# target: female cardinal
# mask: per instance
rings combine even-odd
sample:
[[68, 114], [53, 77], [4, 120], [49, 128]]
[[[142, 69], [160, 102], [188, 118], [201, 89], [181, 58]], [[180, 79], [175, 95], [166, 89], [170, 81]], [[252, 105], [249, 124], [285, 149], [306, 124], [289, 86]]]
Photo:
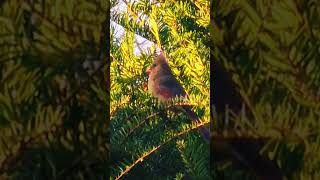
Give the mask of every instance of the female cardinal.
[[[174, 98], [179, 97], [186, 97], [186, 93], [181, 85], [178, 81], [173, 74], [165, 57], [162, 52], [160, 50], [160, 54], [156, 56], [152, 65], [146, 71], [149, 77], [148, 80], [148, 88], [149, 92], [161, 102], [166, 102]], [[182, 107], [186, 114], [193, 120], [198, 120], [198, 118], [196, 114], [189, 108], [191, 107]], [[205, 127], [201, 127], [200, 126], [199, 131], [208, 141], [210, 138], [210, 134], [209, 130]]]

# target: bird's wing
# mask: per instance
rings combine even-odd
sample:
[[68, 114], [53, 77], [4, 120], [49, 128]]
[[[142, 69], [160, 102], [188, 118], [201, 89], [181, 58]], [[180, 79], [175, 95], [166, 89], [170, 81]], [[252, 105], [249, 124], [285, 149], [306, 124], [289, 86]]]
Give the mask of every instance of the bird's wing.
[[[183, 88], [179, 82], [178, 83], [177, 79], [172, 76], [162, 76], [164, 77], [158, 79], [158, 84], [156, 85], [157, 95], [158, 93], [160, 97], [159, 98], [163, 100], [173, 98], [177, 96], [186, 96], [186, 94]], [[189, 108], [191, 107], [182, 107], [185, 112], [190, 118], [190, 119], [194, 121], [198, 120], [198, 117], [195, 112], [194, 112]], [[199, 126], [199, 131], [203, 136], [205, 139], [209, 140], [210, 138], [210, 132], [208, 128], [204, 126], [200, 127]]]
[[185, 96], [186, 93], [185, 92], [183, 88], [179, 82], [173, 77], [169, 76], [165, 76], [161, 78], [159, 78], [157, 85], [156, 83], [156, 87], [158, 94], [162, 96], [162, 97], [167, 99], [176, 97], [177, 96]]

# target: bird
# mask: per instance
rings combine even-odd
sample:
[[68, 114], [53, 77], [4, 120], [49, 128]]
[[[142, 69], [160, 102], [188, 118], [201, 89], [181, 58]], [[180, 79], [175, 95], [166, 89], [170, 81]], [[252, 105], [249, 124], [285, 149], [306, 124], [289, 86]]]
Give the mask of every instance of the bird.
[[[158, 49], [156, 51], [154, 60], [150, 67], [145, 71], [148, 75], [148, 83], [147, 88], [151, 95], [156, 98], [162, 103], [166, 103], [171, 100], [175, 98], [186, 98], [187, 94], [182, 86], [176, 78], [173, 73], [164, 54], [162, 50]], [[185, 112], [190, 119], [194, 121], [198, 121], [199, 119], [197, 115], [190, 107], [182, 106], [183, 111]], [[200, 126], [198, 130], [206, 140], [210, 141], [210, 132], [208, 128], [204, 126]]]

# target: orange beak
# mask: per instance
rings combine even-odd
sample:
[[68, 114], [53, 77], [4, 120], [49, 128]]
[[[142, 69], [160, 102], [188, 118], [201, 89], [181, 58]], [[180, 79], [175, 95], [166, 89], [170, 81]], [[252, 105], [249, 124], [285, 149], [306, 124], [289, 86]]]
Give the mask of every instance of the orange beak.
[[148, 76], [151, 72], [151, 68], [148, 68], [146, 71], [146, 72]]

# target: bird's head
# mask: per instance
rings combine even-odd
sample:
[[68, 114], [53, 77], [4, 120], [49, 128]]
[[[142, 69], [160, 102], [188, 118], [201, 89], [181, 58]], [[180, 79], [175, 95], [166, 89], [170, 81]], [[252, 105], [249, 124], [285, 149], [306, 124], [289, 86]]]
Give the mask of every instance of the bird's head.
[[170, 72], [170, 69], [167, 61], [162, 51], [161, 50], [159, 54], [155, 56], [154, 60], [150, 67], [146, 70], [146, 73], [150, 76], [154, 75], [154, 74]]

